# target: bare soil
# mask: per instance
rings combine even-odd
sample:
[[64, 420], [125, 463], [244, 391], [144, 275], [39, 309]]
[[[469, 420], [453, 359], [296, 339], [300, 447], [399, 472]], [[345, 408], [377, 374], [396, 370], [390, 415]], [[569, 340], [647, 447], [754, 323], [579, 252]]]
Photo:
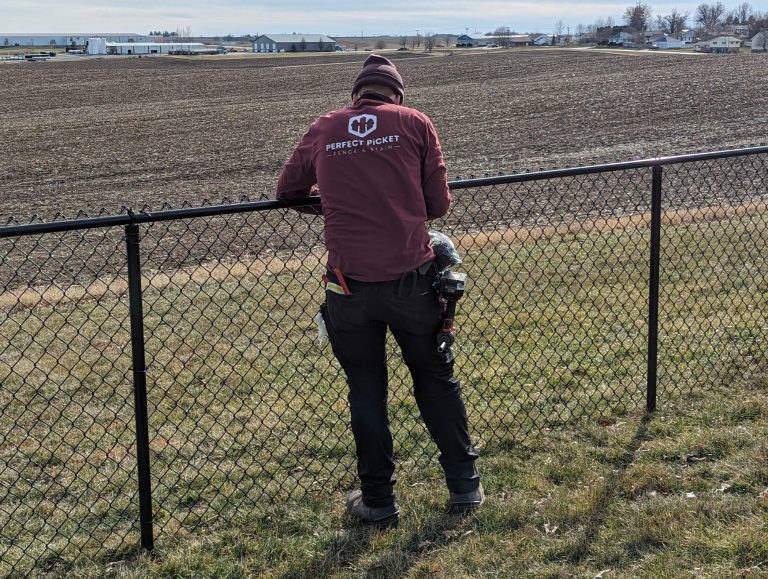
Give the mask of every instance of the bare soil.
[[[120, 212], [122, 207], [154, 209], [271, 195], [282, 164], [314, 116], [347, 103], [352, 82], [367, 52], [314, 57], [229, 58], [109, 58], [0, 64], [0, 218], [4, 224], [12, 216], [24, 223], [35, 213], [49, 220], [59, 211], [66, 216]], [[768, 132], [768, 111], [761, 87], [768, 83], [768, 61], [764, 55], [697, 55], [577, 50], [480, 50], [428, 55], [391, 52], [406, 82], [406, 104], [429, 113], [439, 131], [451, 179], [608, 162], [764, 143]]]

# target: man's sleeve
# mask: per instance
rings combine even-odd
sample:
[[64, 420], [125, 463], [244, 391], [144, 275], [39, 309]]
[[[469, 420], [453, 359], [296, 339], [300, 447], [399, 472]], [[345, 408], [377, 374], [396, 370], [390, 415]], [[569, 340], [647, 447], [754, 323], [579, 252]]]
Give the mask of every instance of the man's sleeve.
[[[285, 164], [279, 177], [276, 189], [276, 198], [280, 200], [289, 200], [305, 198], [319, 194], [313, 187], [316, 183], [316, 175], [313, 158], [313, 144], [312, 127], [310, 127], [294, 150], [291, 156]], [[296, 210], [303, 213], [322, 214], [322, 209], [319, 204], [314, 206], [295, 207]]]
[[451, 195], [447, 180], [447, 171], [436, 131], [431, 121], [427, 120], [425, 134], [425, 152], [422, 167], [422, 187], [424, 194], [427, 216], [429, 220], [441, 217], [447, 213], [451, 203]]
[[313, 144], [312, 128], [310, 127], [294, 150], [290, 157], [286, 162], [279, 177], [276, 189], [276, 198], [283, 200], [290, 200], [309, 196], [312, 186], [316, 184], [316, 177], [313, 159]]

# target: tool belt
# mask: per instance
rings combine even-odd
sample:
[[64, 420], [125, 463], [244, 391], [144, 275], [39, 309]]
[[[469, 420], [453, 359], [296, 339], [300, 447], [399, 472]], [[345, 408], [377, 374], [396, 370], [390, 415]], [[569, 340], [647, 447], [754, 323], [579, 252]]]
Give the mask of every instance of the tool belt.
[[[327, 271], [322, 277], [325, 290], [342, 295], [351, 295], [355, 285], [360, 284], [376, 285], [393, 284], [397, 286], [397, 295], [410, 295], [414, 290], [418, 282], [419, 276], [427, 276], [434, 277], [437, 273], [437, 268], [434, 261], [429, 261], [415, 269], [405, 272], [397, 279], [381, 282], [363, 282], [345, 277], [341, 271], [337, 268]], [[407, 288], [408, 292], [404, 293]]]

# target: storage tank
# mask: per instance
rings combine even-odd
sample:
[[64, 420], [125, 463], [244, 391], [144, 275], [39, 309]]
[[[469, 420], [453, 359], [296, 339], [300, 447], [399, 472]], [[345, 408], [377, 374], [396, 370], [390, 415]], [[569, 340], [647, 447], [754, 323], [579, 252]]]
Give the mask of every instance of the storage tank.
[[106, 38], [95, 37], [93, 38], [89, 38], [88, 43], [88, 49], [87, 53], [90, 55], [107, 55], [106, 44]]

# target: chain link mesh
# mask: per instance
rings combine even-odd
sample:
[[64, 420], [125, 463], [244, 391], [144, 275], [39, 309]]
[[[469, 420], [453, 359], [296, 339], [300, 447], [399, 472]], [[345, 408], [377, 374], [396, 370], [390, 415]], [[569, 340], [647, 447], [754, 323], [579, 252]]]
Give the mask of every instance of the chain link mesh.
[[[353, 443], [348, 427], [346, 384], [329, 347], [318, 347], [313, 317], [324, 297], [319, 279], [325, 259], [321, 219], [283, 209], [158, 221], [142, 224], [140, 245], [147, 372], [152, 495], [155, 531], [159, 537], [181, 536], [199, 529], [246, 522], [262, 500], [286, 501], [350, 487], [355, 481]], [[482, 453], [495, 453], [546, 430], [574, 428], [582, 420], [601, 420], [644, 409], [647, 374], [651, 173], [648, 166], [500, 183], [458, 183], [450, 216], [431, 225], [456, 241], [471, 283], [458, 308], [457, 375], [462, 381], [473, 434]], [[128, 289], [124, 229], [113, 227], [0, 238], [0, 409], [0, 575], [50, 571], [64, 573], [81, 557], [110, 557], [136, 548], [138, 511]], [[765, 153], [664, 166], [659, 347], [659, 391], [662, 402], [687, 395], [713, 381], [749, 377], [765, 367], [768, 189]], [[419, 418], [406, 369], [394, 344], [389, 342], [391, 418], [400, 469], [433, 467], [436, 451]]]

